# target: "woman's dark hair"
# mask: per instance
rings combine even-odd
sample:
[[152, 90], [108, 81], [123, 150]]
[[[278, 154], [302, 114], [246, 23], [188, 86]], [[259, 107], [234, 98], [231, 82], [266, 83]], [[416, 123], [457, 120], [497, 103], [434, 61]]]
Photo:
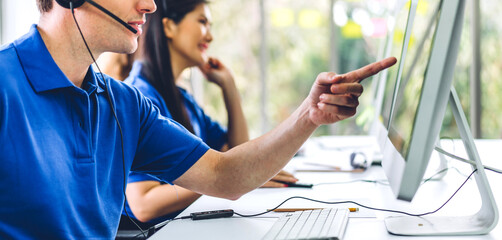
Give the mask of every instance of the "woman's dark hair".
[[140, 49], [143, 66], [142, 73], [146, 78], [162, 96], [171, 114], [173, 119], [182, 125], [191, 132], [195, 133], [184, 106], [181, 94], [175, 83], [168, 45], [168, 39], [165, 35], [162, 20], [168, 18], [178, 23], [184, 18], [186, 14], [194, 10], [200, 4], [208, 3], [208, 0], [161, 0], [156, 2], [158, 9], [155, 13], [151, 14], [144, 27], [145, 32], [142, 37]]

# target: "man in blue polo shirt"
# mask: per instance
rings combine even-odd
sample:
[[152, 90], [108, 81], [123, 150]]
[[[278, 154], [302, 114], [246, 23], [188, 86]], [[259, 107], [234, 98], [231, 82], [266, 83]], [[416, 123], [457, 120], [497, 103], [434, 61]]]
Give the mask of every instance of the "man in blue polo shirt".
[[[396, 59], [388, 59], [351, 73], [343, 75], [324, 73], [319, 75], [308, 97], [293, 115], [268, 134], [223, 153], [209, 149], [201, 140], [193, 136], [178, 124], [162, 117], [154, 106], [135, 89], [107, 77], [103, 78], [90, 67], [92, 61], [74, 21], [70, 10], [62, 7], [53, 0], [36, 0], [42, 15], [39, 24], [32, 26], [29, 33], [12, 43], [0, 48], [0, 158], [2, 162], [0, 169], [0, 239], [7, 239], [88, 239], [99, 238], [111, 239], [115, 236], [124, 200], [124, 174], [130, 170], [149, 174], [163, 180], [204, 194], [231, 199], [235, 199], [263, 184], [283, 167], [302, 144], [319, 125], [333, 123], [351, 116], [355, 113], [358, 96], [363, 92], [359, 81], [393, 64]], [[145, 15], [156, 10], [153, 0], [95, 0], [139, 32], [133, 33], [102, 12], [87, 3], [75, 9], [75, 16], [93, 54], [97, 56], [106, 51], [129, 53], [135, 51]], [[116, 122], [106, 93], [109, 92], [120, 126]]]

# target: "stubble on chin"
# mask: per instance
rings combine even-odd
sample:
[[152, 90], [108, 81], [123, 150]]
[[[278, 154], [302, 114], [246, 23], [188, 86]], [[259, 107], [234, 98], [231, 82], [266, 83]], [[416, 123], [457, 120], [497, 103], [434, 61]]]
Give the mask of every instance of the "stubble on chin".
[[135, 40], [125, 41], [124, 40], [120, 42], [118, 41], [115, 42], [115, 44], [112, 43], [108, 52], [112, 52], [124, 54], [131, 54], [135, 52], [138, 48], [138, 43], [137, 38], [133, 39]]

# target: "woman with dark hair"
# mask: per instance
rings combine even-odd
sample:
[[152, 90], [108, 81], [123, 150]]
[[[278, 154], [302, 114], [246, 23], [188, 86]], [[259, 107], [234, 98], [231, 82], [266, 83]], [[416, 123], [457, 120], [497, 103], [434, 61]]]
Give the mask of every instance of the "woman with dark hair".
[[[213, 149], [224, 151], [249, 140], [247, 126], [243, 113], [238, 92], [232, 75], [228, 68], [217, 59], [208, 57], [206, 51], [213, 38], [210, 32], [211, 17], [206, 0], [165, 0], [157, 1], [158, 11], [150, 16], [144, 28], [145, 33], [140, 40], [139, 60], [134, 63], [132, 71], [125, 82], [135, 86], [159, 108], [162, 115], [174, 119], [188, 130], [199, 137]], [[126, 192], [129, 205], [126, 210], [139, 221], [152, 225], [175, 216], [198, 198], [200, 194], [191, 191], [180, 187], [162, 183], [148, 175], [131, 172]], [[177, 85], [177, 80], [185, 68], [198, 66], [208, 80], [218, 85], [221, 89], [228, 115], [228, 126], [227, 130], [209, 118], [197, 104], [189, 93]], [[297, 178], [286, 172], [282, 171], [263, 187], [285, 187], [284, 182], [296, 182]]]

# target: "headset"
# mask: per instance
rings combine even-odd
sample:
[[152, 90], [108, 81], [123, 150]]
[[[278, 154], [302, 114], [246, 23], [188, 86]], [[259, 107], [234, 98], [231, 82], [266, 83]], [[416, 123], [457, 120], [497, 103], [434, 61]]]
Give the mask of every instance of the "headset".
[[363, 152], [357, 151], [350, 154], [350, 165], [355, 169], [367, 169], [368, 165], [368, 161], [366, 156]]
[[[122, 157], [123, 171], [124, 177], [123, 181], [124, 209], [127, 201], [127, 197], [125, 192], [126, 184], [126, 177], [124, 145], [124, 138], [121, 125], [118, 119], [114, 104], [113, 104], [107, 82], [102, 73], [88, 45], [77, 21], [73, 10], [81, 6], [86, 2], [92, 5], [112, 18], [125, 27], [135, 35], [138, 31], [126, 23], [118, 17], [103, 7], [92, 0], [55, 0], [61, 7], [69, 9], [72, 11], [73, 18], [80, 33], [86, 47], [102, 78], [104, 82], [107, 95], [107, 100], [110, 105], [112, 112], [117, 124], [121, 139]], [[145, 239], [147, 236], [145, 232], [141, 227], [132, 220], [127, 211], [126, 210], [126, 214], [130, 221], [136, 225], [143, 235]]]
[[72, 4], [73, 8], [77, 8], [81, 6], [86, 2], [92, 5], [112, 18], [125, 27], [130, 31], [135, 34], [137, 33], [137, 30], [132, 27], [115, 15], [97, 3], [92, 0], [56, 0], [57, 3], [61, 6], [65, 8], [70, 9], [71, 8], [70, 4]]

